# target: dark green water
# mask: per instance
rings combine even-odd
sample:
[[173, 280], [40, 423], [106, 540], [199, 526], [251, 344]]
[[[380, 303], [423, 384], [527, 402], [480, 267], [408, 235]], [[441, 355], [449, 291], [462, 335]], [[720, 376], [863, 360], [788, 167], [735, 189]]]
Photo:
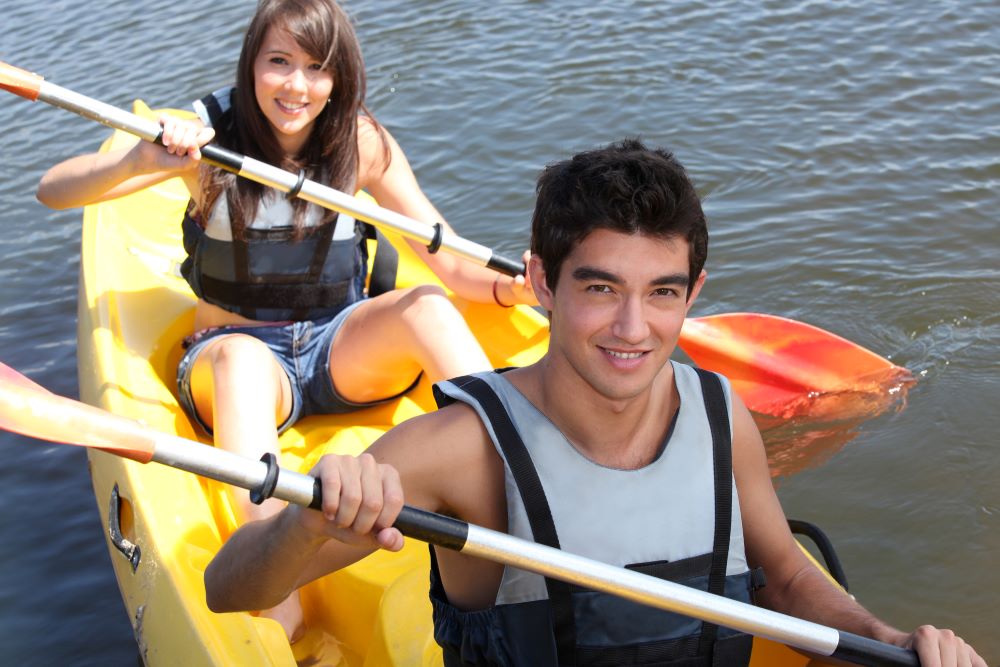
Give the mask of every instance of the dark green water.
[[[821, 524], [836, 542], [857, 598], [903, 629], [924, 623], [955, 627], [994, 664], [1000, 659], [996, 601], [1000, 592], [1000, 362], [1000, 233], [1000, 4], [987, 1], [929, 3], [625, 2], [348, 2], [358, 24], [370, 70], [370, 105], [404, 147], [431, 199], [464, 235], [513, 255], [526, 245], [535, 174], [549, 161], [632, 134], [672, 148], [691, 171], [705, 197], [712, 232], [707, 283], [697, 312], [760, 311], [807, 321], [891, 357], [920, 377], [904, 409], [857, 425], [786, 424], [766, 434], [786, 513]], [[134, 664], [135, 649], [106, 552], [82, 451], [0, 435], [0, 653], [3, 664]], [[181, 106], [230, 80], [251, 2], [148, 4], [7, 1], [0, 31], [0, 59], [41, 73], [54, 82], [123, 107], [139, 96], [154, 106]], [[75, 321], [80, 212], [51, 212], [34, 201], [33, 188], [48, 165], [71, 154], [96, 148], [107, 132], [88, 121], [2, 93], [0, 108], [0, 359], [58, 393], [76, 396]]]

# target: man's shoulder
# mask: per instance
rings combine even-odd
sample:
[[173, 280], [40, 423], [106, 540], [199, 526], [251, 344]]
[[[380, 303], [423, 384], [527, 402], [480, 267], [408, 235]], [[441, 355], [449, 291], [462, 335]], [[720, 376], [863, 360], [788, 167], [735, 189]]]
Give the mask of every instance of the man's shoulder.
[[465, 441], [474, 445], [479, 439], [486, 440], [488, 436], [478, 416], [473, 408], [461, 402], [457, 402], [409, 419], [394, 427], [380, 439], [381, 449], [390, 449], [398, 447], [414, 450], [440, 451], [444, 444], [457, 445]]

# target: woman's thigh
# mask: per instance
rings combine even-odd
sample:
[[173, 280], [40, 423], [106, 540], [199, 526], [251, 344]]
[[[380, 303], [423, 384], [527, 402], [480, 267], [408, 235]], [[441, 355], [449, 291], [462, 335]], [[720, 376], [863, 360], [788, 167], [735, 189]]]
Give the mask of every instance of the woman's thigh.
[[333, 340], [330, 355], [330, 372], [335, 389], [345, 399], [355, 402], [369, 402], [397, 395], [411, 386], [422, 370], [434, 381], [473, 370], [482, 370], [489, 364], [461, 316], [439, 287], [419, 286], [412, 288], [396, 290], [365, 301], [351, 313]]
[[209, 341], [196, 358], [191, 369], [191, 395], [199, 418], [213, 430], [241, 423], [250, 428], [261, 427], [265, 422], [273, 429], [288, 418], [294, 405], [288, 376], [267, 345], [251, 336], [240, 334], [219, 335]]

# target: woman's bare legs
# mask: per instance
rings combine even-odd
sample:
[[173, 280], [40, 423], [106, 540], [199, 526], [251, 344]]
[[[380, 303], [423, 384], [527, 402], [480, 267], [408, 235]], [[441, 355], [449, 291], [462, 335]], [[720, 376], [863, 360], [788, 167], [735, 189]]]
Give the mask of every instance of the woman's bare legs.
[[331, 373], [334, 386], [342, 397], [353, 402], [367, 402], [393, 396], [407, 389], [422, 370], [432, 382], [493, 368], [461, 315], [450, 302], [441, 288], [425, 285], [390, 292], [364, 302], [348, 317], [331, 346]]
[[[235, 334], [217, 337], [199, 353], [192, 369], [191, 387], [195, 405], [202, 420], [214, 430], [216, 446], [256, 460], [268, 452], [278, 455], [277, 425], [282, 424], [291, 412], [292, 402], [288, 377], [267, 346], [252, 337]], [[297, 640], [303, 631], [303, 615], [298, 593], [295, 592], [274, 608], [262, 611], [261, 615], [279, 621], [291, 641]], [[258, 506], [249, 500], [249, 493], [233, 489], [232, 500], [240, 523], [266, 518], [280, 511], [285, 503], [272, 497]]]
[[[461, 316], [439, 287], [421, 286], [388, 293], [362, 303], [351, 313], [331, 345], [331, 378], [340, 395], [349, 401], [361, 403], [385, 398], [406, 390], [422, 370], [434, 381], [492, 368], [488, 359]], [[192, 369], [191, 387], [195, 405], [202, 420], [214, 430], [216, 446], [257, 460], [266, 452], [278, 453], [277, 426], [286, 420], [292, 407], [289, 379], [267, 346], [250, 336], [235, 334], [215, 338], [198, 356]], [[301, 606], [297, 591], [277, 606], [260, 614], [280, 622], [292, 642], [304, 631]], [[241, 522], [263, 519], [278, 512], [285, 503], [272, 498], [259, 505], [251, 503], [246, 492], [235, 492], [232, 498]]]

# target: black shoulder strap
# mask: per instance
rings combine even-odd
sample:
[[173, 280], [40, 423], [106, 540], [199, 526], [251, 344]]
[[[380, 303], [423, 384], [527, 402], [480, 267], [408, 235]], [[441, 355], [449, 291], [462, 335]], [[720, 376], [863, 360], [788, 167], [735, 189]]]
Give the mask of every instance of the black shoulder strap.
[[[724, 595], [732, 516], [732, 443], [728, 408], [721, 381], [715, 373], [696, 368], [700, 381], [713, 444], [715, 517], [712, 562], [709, 577], [708, 592], [718, 595]], [[703, 623], [699, 645], [699, 653], [703, 655], [715, 654], [714, 647], [718, 629], [715, 624]]]
[[[398, 251], [378, 229], [367, 223], [363, 223], [365, 239], [374, 239], [376, 243], [376, 250], [369, 283], [368, 294], [370, 298], [395, 289], [398, 267]], [[362, 255], [367, 257], [366, 250]]]
[[[488, 419], [516, 483], [525, 508], [534, 540], [538, 543], [555, 548], [561, 548], [545, 493], [528, 451], [502, 402], [487, 382], [472, 376], [463, 376], [450, 380], [453, 384], [469, 394], [481, 405]], [[571, 596], [574, 587], [564, 582], [547, 578], [545, 580], [553, 616], [553, 627], [560, 665], [575, 665], [576, 633]], [[435, 396], [439, 404], [455, 402], [435, 387]]]

